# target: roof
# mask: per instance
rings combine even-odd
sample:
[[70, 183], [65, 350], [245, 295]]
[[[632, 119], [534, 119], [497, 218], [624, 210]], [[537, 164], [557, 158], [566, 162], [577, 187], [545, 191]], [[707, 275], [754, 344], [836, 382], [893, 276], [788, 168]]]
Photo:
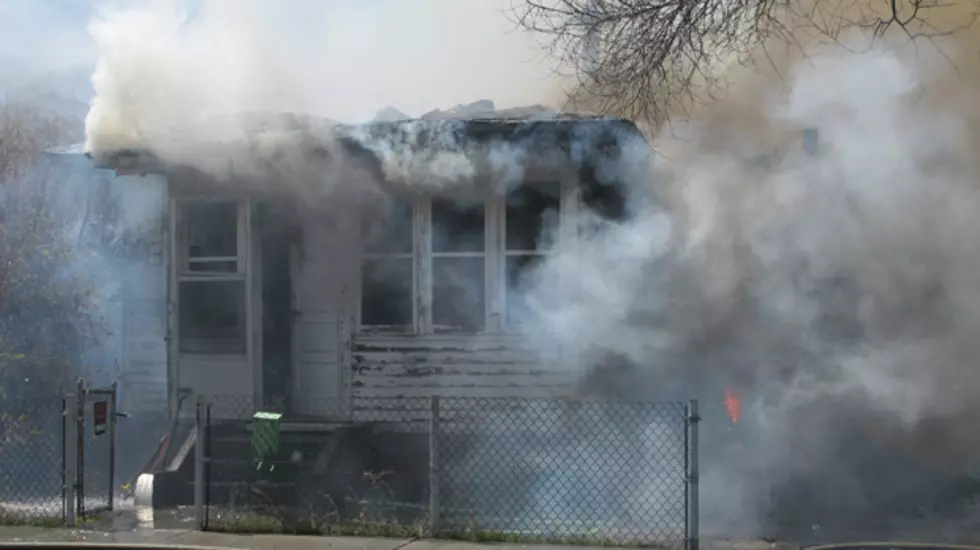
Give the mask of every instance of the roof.
[[[443, 116], [352, 124], [306, 125], [301, 122], [280, 132], [248, 134], [247, 142], [236, 145], [215, 143], [186, 148], [201, 157], [207, 149], [209, 157], [234, 156], [240, 171], [228, 177], [253, 177], [254, 173], [245, 175], [245, 165], [271, 171], [258, 178], [270, 181], [289, 179], [291, 174], [283, 171], [282, 166], [302, 158], [310, 162], [300, 170], [308, 174], [329, 166], [339, 166], [352, 161], [371, 172], [377, 179], [410, 186], [417, 181], [432, 185], [433, 178], [443, 178], [456, 183], [468, 183], [491, 170], [511, 169], [515, 161], [523, 166], [555, 163], [577, 169], [592, 165], [638, 139], [649, 152], [649, 146], [634, 123], [625, 119], [605, 116], [534, 113], [521, 117], [452, 118]], [[121, 171], [170, 172], [194, 164], [150, 150], [128, 149], [92, 155], [97, 166]]]
[[630, 140], [642, 137], [635, 124], [625, 119], [608, 117], [564, 115], [541, 119], [512, 119], [492, 118], [470, 119], [421, 119], [338, 126], [335, 133], [351, 153], [369, 152], [380, 157], [393, 154], [416, 154], [446, 152], [459, 153], [478, 153], [494, 147], [505, 147], [524, 154], [545, 155], [552, 153], [571, 154], [574, 162], [599, 151], [618, 147]]

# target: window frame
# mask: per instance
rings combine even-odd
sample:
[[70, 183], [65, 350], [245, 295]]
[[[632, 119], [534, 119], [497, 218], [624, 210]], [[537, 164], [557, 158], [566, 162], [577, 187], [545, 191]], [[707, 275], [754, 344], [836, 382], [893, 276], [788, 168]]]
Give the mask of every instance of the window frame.
[[[417, 200], [411, 199], [410, 206], [412, 211], [411, 218], [411, 226], [412, 234], [411, 251], [407, 253], [369, 252], [363, 241], [363, 234], [358, 236], [361, 242], [358, 273], [357, 326], [359, 334], [390, 335], [411, 335], [419, 333], [419, 302], [418, 298], [419, 278], [418, 262], [419, 234], [419, 205]], [[372, 259], [405, 259], [409, 257], [412, 261], [411, 301], [412, 306], [410, 323], [406, 325], [366, 325], [362, 324], [363, 312], [363, 283], [366, 261]]]
[[[183, 355], [247, 355], [249, 348], [249, 317], [250, 313], [249, 254], [248, 230], [250, 202], [245, 199], [234, 197], [182, 197], [173, 199], [174, 217], [174, 234], [175, 251], [174, 280], [175, 328], [178, 341], [176, 351]], [[234, 284], [243, 284], [241, 311], [244, 317], [240, 335], [241, 345], [240, 351], [185, 349], [184, 345], [186, 341], [179, 311], [182, 289], [185, 283]], [[190, 252], [188, 206], [209, 203], [230, 203], [236, 205], [236, 256], [199, 257], [191, 259]], [[189, 264], [228, 263], [233, 261], [237, 263], [234, 271], [192, 271]], [[194, 340], [207, 340], [202, 337]]]
[[510, 304], [507, 288], [507, 261], [512, 257], [524, 257], [555, 258], [562, 253], [563, 247], [567, 247], [577, 237], [575, 232], [570, 233], [566, 230], [570, 223], [575, 223], [575, 218], [568, 213], [576, 210], [578, 196], [574, 188], [562, 180], [528, 180], [522, 185], [554, 185], [558, 187], [558, 216], [557, 239], [553, 246], [546, 248], [533, 250], [509, 250], [507, 244], [507, 223], [506, 196], [501, 195], [498, 199], [500, 206], [499, 220], [498, 259], [499, 265], [498, 269], [500, 278], [498, 289], [501, 312], [499, 318], [499, 332], [506, 334], [518, 334], [527, 332], [527, 327], [509, 323]]
[[[425, 299], [420, 301], [423, 310], [422, 323], [423, 333], [429, 335], [480, 335], [494, 332], [490, 313], [494, 299], [490, 282], [495, 251], [490, 245], [493, 241], [494, 213], [491, 199], [483, 200], [483, 251], [451, 251], [435, 252], [433, 238], [434, 221], [432, 211], [434, 200], [425, 198], [425, 207], [428, 213], [428, 218], [423, 228], [426, 247], [420, 257], [425, 264], [425, 272], [429, 273], [424, 296], [416, 290], [414, 291]], [[484, 307], [482, 328], [472, 330], [448, 327], [436, 327], [433, 319], [435, 259], [482, 258], [484, 270]]]
[[[506, 195], [497, 193], [484, 200], [484, 277], [485, 291], [483, 328], [478, 330], [434, 330], [432, 320], [433, 289], [432, 285], [433, 259], [441, 257], [474, 256], [478, 253], [432, 253], [432, 200], [427, 197], [412, 198], [413, 220], [413, 277], [412, 286], [413, 322], [409, 331], [392, 330], [388, 327], [362, 324], [364, 260], [377, 255], [368, 253], [362, 241], [357, 299], [357, 334], [363, 337], [405, 336], [448, 337], [513, 336], [527, 332], [526, 327], [507, 324], [507, 288], [506, 269], [508, 254], [506, 242]], [[580, 190], [566, 178], [554, 177], [526, 181], [520, 185], [558, 185], [559, 206], [558, 217], [558, 239], [554, 245], [540, 256], [555, 256], [574, 246], [577, 237], [576, 215]]]

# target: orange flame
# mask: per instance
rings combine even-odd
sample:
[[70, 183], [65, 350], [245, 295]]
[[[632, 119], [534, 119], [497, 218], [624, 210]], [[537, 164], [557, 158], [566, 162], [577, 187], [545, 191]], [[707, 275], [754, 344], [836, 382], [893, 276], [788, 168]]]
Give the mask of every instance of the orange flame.
[[724, 404], [727, 414], [733, 423], [738, 423], [741, 416], [741, 401], [738, 395], [728, 388], [725, 391]]

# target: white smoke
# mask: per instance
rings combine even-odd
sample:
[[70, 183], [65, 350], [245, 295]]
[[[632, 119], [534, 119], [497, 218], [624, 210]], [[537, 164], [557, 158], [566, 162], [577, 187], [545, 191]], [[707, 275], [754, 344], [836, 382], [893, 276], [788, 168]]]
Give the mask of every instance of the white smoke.
[[[828, 56], [796, 68], [788, 95], [765, 114], [773, 125], [819, 129], [820, 151], [813, 157], [796, 145], [785, 146], [770, 169], [749, 168], [747, 161], [702, 145], [715, 137], [695, 132], [685, 146], [686, 155], [659, 179], [631, 181], [661, 195], [682, 198], [667, 206], [649, 206], [542, 266], [538, 280], [553, 281], [530, 291], [541, 330], [566, 345], [580, 348], [597, 376], [619, 377], [619, 393], [648, 399], [698, 394], [718, 414], [725, 386], [734, 385], [745, 398], [744, 458], [717, 447], [727, 421], [723, 414], [709, 415], [706, 445], [716, 445], [704, 459], [704, 510], [708, 529], [738, 528], [757, 533], [772, 489], [783, 493], [798, 474], [809, 479], [809, 493], [791, 493], [817, 518], [820, 505], [837, 506], [836, 514], [875, 513], [873, 503], [919, 481], [897, 476], [876, 487], [856, 465], [868, 450], [846, 442], [856, 433], [866, 442], [872, 436], [880, 453], [905, 460], [914, 453], [931, 472], [964, 473], [972, 467], [966, 459], [950, 470], [948, 456], [976, 455], [976, 438], [951, 437], [909, 453], [909, 442], [920, 440], [924, 429], [959, 435], [976, 417], [976, 335], [980, 329], [980, 246], [972, 236], [980, 231], [980, 191], [972, 158], [964, 145], [971, 137], [954, 106], [918, 101], [918, 86], [925, 77], [894, 54], [880, 51], [834, 58]], [[608, 357], [625, 358], [633, 370], [608, 369]], [[751, 461], [761, 460], [767, 471], [752, 473]]]
[[99, 62], [93, 78], [95, 97], [86, 123], [88, 151], [101, 152], [135, 147], [167, 152], [176, 141], [204, 143], [246, 139], [251, 130], [242, 124], [214, 128], [213, 117], [249, 113], [297, 113], [344, 122], [364, 122], [385, 105], [395, 105], [417, 116], [434, 105], [448, 106], [487, 96], [502, 106], [557, 100], [560, 95], [549, 65], [542, 63], [535, 39], [516, 30], [506, 14], [512, 3], [503, 0], [476, 4], [434, 0], [422, 5], [383, 1], [356, 4], [299, 0], [284, 9], [280, 3], [266, 0], [209, 0], [201, 2], [145, 1], [121, 9], [106, 10], [89, 25], [99, 52]]

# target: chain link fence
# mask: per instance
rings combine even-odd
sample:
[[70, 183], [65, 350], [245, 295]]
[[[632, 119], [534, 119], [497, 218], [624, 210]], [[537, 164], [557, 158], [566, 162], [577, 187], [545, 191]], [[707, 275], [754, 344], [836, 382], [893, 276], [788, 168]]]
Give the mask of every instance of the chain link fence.
[[[345, 415], [318, 419], [267, 411], [254, 415], [250, 399], [237, 397], [213, 397], [199, 407], [201, 451], [203, 527], [213, 530], [311, 532], [330, 534], [429, 536], [519, 542], [652, 544], [667, 548], [696, 547], [697, 533], [696, 403], [675, 402], [640, 403], [504, 398], [427, 398], [361, 399]], [[321, 410], [340, 410], [325, 402]]]
[[73, 525], [77, 518], [112, 510], [114, 493], [115, 415], [115, 388], [91, 389], [80, 383], [75, 392], [65, 397], [17, 398], [0, 400], [0, 524]]
[[57, 397], [31, 399], [4, 399], [0, 408], [0, 523], [13, 524], [47, 522], [60, 523], [63, 517], [64, 411], [64, 400]]

